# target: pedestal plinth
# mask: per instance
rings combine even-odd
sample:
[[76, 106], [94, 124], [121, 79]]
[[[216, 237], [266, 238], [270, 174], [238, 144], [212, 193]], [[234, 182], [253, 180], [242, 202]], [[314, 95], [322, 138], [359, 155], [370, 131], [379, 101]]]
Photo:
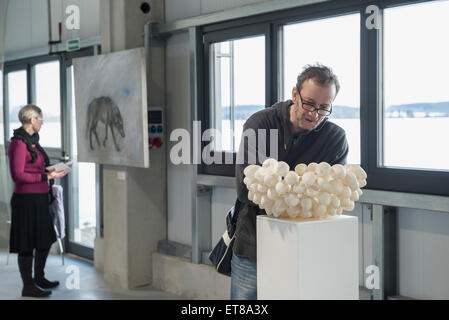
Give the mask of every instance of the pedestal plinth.
[[257, 281], [258, 299], [359, 299], [358, 268], [358, 221], [356, 217], [342, 215], [323, 220], [280, 219], [264, 216], [257, 216]]

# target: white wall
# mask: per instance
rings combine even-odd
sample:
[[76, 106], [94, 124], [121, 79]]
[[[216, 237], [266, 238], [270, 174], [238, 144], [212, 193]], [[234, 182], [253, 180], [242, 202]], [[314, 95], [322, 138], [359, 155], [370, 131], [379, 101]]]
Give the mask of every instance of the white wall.
[[225, 1], [221, 0], [165, 0], [165, 14], [166, 24], [180, 19], [187, 18], [232, 8], [239, 7], [246, 5], [260, 2], [264, 2], [264, 0], [227, 0]]
[[420, 299], [449, 299], [449, 213], [400, 208], [398, 219], [398, 243], [399, 255], [398, 259], [399, 267], [399, 293], [402, 295]]
[[[166, 49], [167, 124], [169, 133], [176, 128], [189, 128], [192, 122], [190, 111], [189, 42], [188, 33], [173, 35], [168, 39]], [[196, 168], [186, 165], [174, 165], [169, 161], [167, 168], [167, 192], [168, 202], [167, 206], [168, 224], [168, 240], [188, 245], [192, 244], [191, 199], [190, 193], [191, 183], [191, 178]], [[231, 0], [227, 1], [207, 0], [165, 0], [165, 18], [166, 24], [177, 20], [258, 2], [262, 0]], [[229, 208], [234, 202], [236, 194], [234, 189], [214, 188], [212, 208], [212, 242], [214, 243], [222, 233], [224, 229], [224, 216]], [[169, 142], [167, 158], [168, 160], [170, 149], [174, 144]]]
[[191, 123], [190, 106], [189, 67], [189, 42], [187, 33], [182, 33], [170, 37], [167, 42], [166, 51], [166, 103], [167, 141], [168, 145], [167, 152], [167, 209], [168, 239], [180, 243], [191, 245], [192, 233], [192, 223], [190, 210], [191, 206], [191, 199], [190, 192], [192, 179], [195, 168], [191, 165], [173, 165], [170, 160], [169, 151], [176, 142], [168, 142], [169, 134], [174, 130], [178, 128], [188, 129]]
[[[48, 19], [47, 0], [9, 0], [7, 20], [6, 47], [6, 56], [18, 54], [34, 49], [47, 47], [49, 39], [48, 30]], [[62, 21], [62, 41], [73, 38], [79, 38], [83, 40], [100, 36], [99, 0], [51, 0], [52, 32], [52, 40], [58, 40], [58, 23]], [[69, 15], [65, 14], [65, 8], [70, 5], [77, 5], [80, 10], [80, 30], [67, 30], [65, 26], [65, 21]]]

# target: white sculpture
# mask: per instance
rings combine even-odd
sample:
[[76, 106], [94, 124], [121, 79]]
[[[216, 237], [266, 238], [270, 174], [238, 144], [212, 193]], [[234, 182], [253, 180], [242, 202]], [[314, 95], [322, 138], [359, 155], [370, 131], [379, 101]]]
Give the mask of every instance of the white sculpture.
[[262, 166], [254, 165], [247, 166], [244, 171], [244, 182], [248, 189], [248, 199], [256, 204], [270, 216], [279, 217], [294, 217], [324, 219], [330, 215], [340, 215], [344, 211], [353, 211], [355, 203], [363, 193], [360, 189], [366, 185], [366, 172], [358, 165], [350, 164], [344, 165], [338, 164], [331, 166], [327, 162], [304, 164], [298, 164], [291, 172], [287, 163], [270, 158], [263, 162]]

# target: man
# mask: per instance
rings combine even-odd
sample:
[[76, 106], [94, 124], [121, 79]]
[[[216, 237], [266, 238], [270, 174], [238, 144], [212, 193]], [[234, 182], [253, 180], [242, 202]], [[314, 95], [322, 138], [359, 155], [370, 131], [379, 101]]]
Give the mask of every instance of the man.
[[[298, 76], [296, 85], [292, 90], [292, 99], [277, 103], [271, 107], [255, 113], [244, 124], [244, 130], [252, 129], [256, 131], [260, 129], [278, 129], [278, 161], [288, 161], [292, 170], [297, 163], [327, 162], [331, 165], [336, 164], [345, 164], [348, 151], [348, 145], [344, 129], [329, 121], [326, 117], [332, 113], [332, 104], [340, 88], [338, 79], [328, 67], [321, 65], [306, 66], [306, 69]], [[243, 182], [244, 177], [243, 170], [249, 164], [247, 160], [252, 153], [257, 153], [257, 146], [245, 144], [245, 137], [243, 134], [238, 153], [238, 158], [245, 159], [245, 163], [236, 165], [237, 192], [239, 201], [241, 202], [236, 231], [231, 264], [231, 299], [257, 299], [256, 228], [256, 216], [265, 212], [252, 202], [248, 200], [248, 190]], [[306, 150], [297, 156], [294, 151], [300, 145], [307, 146]], [[268, 138], [266, 149], [270, 148]], [[260, 166], [261, 159], [257, 159]], [[295, 155], [294, 159], [290, 158]]]

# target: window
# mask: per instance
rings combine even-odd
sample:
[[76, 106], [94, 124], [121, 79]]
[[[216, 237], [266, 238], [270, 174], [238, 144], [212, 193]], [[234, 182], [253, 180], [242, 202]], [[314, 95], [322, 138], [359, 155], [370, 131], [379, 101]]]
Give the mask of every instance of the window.
[[[8, 134], [7, 140], [9, 141], [14, 130], [22, 125], [18, 118], [18, 112], [26, 104], [31, 103], [36, 105], [41, 108], [44, 116], [44, 123], [40, 133], [40, 143], [43, 147], [50, 148], [61, 149], [62, 145], [61, 132], [61, 107], [60, 84], [60, 62], [52, 57], [37, 57], [31, 59], [18, 61], [5, 64], [6, 83], [6, 102], [4, 112], [9, 116], [8, 126], [7, 130]], [[52, 157], [57, 156], [50, 151]]]
[[61, 118], [60, 95], [60, 65], [59, 61], [52, 61], [38, 64], [34, 67], [35, 77], [35, 103], [42, 109], [44, 116], [44, 130], [41, 130], [40, 135], [40, 144], [44, 147], [61, 148]]
[[255, 112], [265, 108], [265, 36], [255, 36], [245, 38], [214, 43], [210, 47], [210, 56], [212, 57], [210, 78], [212, 82], [211, 104], [213, 108], [211, 119], [212, 128], [217, 129], [221, 134], [221, 139], [214, 144], [214, 151], [237, 152], [240, 141], [244, 122]]
[[[216, 152], [235, 153], [240, 135], [239, 130], [247, 116], [239, 123], [237, 106], [251, 104], [263, 106], [262, 96], [265, 92], [265, 108], [276, 102], [291, 99], [297, 76], [307, 64], [320, 63], [331, 67], [340, 80], [341, 88], [333, 104], [333, 111], [328, 119], [345, 129], [349, 145], [348, 163], [361, 164], [368, 174], [367, 189], [373, 189], [449, 196], [449, 150], [446, 146], [449, 139], [449, 94], [446, 76], [449, 72], [449, 45], [445, 31], [449, 29], [449, 0], [433, 1], [384, 0], [376, 5], [378, 11], [373, 13], [366, 2], [349, 1], [331, 1], [214, 24], [201, 27], [204, 49], [199, 56], [205, 66], [204, 79], [199, 79], [199, 103], [201, 120], [207, 125], [202, 129], [219, 128], [226, 132], [215, 146]], [[244, 52], [251, 57], [242, 67], [236, 67], [236, 40], [253, 41], [258, 37], [266, 40]], [[227, 164], [207, 165], [202, 164], [199, 173], [233, 176], [236, 168]], [[237, 83], [240, 78], [252, 73], [252, 67], [264, 72], [259, 82], [252, 79]], [[239, 100], [238, 88], [253, 91], [249, 86], [257, 84], [257, 92], [247, 96], [249, 100]]]
[[9, 109], [9, 133], [7, 139], [9, 141], [13, 134], [13, 130], [17, 129], [22, 125], [18, 118], [18, 114], [20, 110], [23, 106], [27, 104], [27, 94], [28, 90], [27, 85], [27, 70], [18, 70], [20, 71], [9, 72], [7, 75], [7, 105]]
[[331, 68], [339, 80], [341, 88], [333, 104], [332, 113], [328, 119], [345, 129], [349, 146], [348, 163], [360, 164], [360, 26], [360, 14], [352, 14], [343, 16], [305, 22], [290, 24], [283, 27], [283, 100], [292, 99], [292, 88], [296, 85], [297, 77], [305, 65], [319, 62]]
[[443, 30], [449, 30], [449, 1], [441, 1], [384, 9], [384, 65], [383, 154], [379, 165], [389, 167], [421, 168], [449, 170], [449, 129], [449, 94], [447, 77], [449, 73], [449, 43], [443, 35]]

